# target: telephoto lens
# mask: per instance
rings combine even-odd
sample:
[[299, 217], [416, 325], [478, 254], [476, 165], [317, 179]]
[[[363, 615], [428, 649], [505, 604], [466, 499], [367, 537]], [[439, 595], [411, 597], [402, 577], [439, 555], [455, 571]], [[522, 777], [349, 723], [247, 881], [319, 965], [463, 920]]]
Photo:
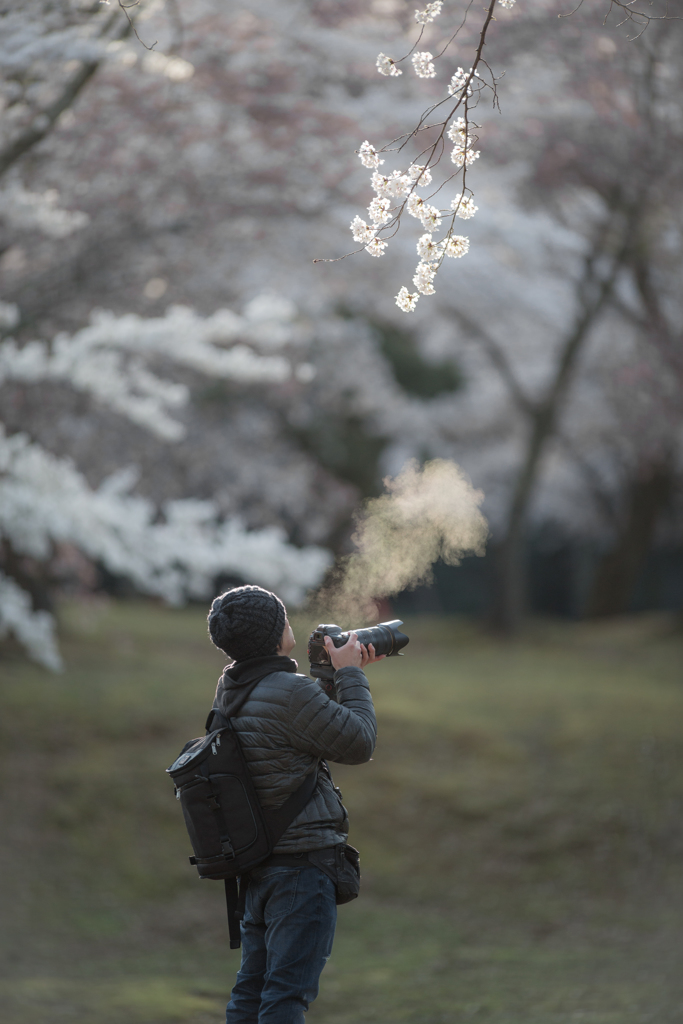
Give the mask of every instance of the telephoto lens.
[[[342, 647], [347, 641], [351, 632], [355, 632], [360, 643], [367, 648], [371, 644], [375, 647], [375, 655], [398, 656], [400, 652], [409, 642], [409, 637], [400, 631], [399, 627], [403, 625], [402, 620], [391, 620], [369, 628], [354, 629], [343, 632], [339, 626], [332, 624], [321, 624], [310, 634], [308, 645], [308, 655], [310, 666], [310, 675], [328, 684], [332, 683], [335, 670], [330, 661], [330, 657], [325, 644], [325, 637], [330, 635], [335, 647]], [[331, 695], [331, 689], [327, 684], [322, 687]]]

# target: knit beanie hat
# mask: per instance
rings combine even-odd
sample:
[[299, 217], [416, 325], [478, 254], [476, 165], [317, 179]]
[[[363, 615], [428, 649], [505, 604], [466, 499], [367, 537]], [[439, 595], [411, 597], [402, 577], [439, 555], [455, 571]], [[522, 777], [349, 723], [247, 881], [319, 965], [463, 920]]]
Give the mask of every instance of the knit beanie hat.
[[249, 585], [234, 588], [222, 594], [213, 601], [208, 618], [208, 627], [212, 642], [228, 655], [238, 661], [275, 654], [285, 628], [286, 616], [285, 606], [276, 595], [260, 587]]

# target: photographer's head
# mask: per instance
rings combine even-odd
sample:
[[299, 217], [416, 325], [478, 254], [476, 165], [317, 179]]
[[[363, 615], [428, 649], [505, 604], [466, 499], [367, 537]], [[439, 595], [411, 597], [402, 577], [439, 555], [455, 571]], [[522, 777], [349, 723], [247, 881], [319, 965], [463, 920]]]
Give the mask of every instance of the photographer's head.
[[214, 645], [237, 661], [277, 654], [289, 654], [294, 646], [294, 638], [287, 619], [285, 606], [275, 594], [257, 586], [243, 586], [234, 588], [217, 597], [212, 604], [208, 619], [209, 634]]

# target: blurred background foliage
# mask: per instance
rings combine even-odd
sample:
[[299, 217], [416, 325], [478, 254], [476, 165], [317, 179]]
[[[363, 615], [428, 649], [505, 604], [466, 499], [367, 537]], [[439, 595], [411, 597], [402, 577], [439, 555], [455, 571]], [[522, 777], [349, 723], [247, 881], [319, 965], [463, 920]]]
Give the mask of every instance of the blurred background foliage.
[[[143, 0], [132, 13], [139, 39], [118, 5], [71, 0], [6, 0], [0, 9], [0, 725], [3, 737], [3, 1000], [8, 1023], [81, 1020], [205, 1023], [218, 1018], [232, 978], [219, 893], [197, 885], [185, 863], [185, 839], [161, 769], [201, 723], [221, 661], [204, 638], [203, 611], [143, 604], [142, 593], [182, 603], [211, 597], [216, 588], [246, 580], [278, 589], [294, 608], [335, 558], [350, 551], [354, 511], [411, 459], [452, 458], [484, 492], [491, 534], [486, 556], [434, 567], [434, 584], [393, 597], [392, 610], [410, 622], [409, 658], [373, 672], [381, 741], [372, 764], [339, 774], [365, 863], [364, 901], [342, 911], [339, 938], [311, 1019], [333, 1024], [361, 1021], [672, 1022], [680, 1020], [680, 610], [683, 603], [682, 467], [683, 33], [677, 20], [619, 25], [606, 0], [589, 0], [571, 18], [559, 0], [524, 0], [498, 13], [486, 46], [503, 109], [476, 109], [481, 157], [469, 178], [479, 212], [467, 225], [471, 252], [442, 271], [438, 293], [407, 318], [392, 298], [414, 271], [416, 233], [406, 224], [381, 261], [361, 254], [329, 265], [311, 261], [349, 251], [349, 222], [371, 199], [354, 151], [366, 137], [378, 145], [409, 128], [443, 83], [379, 77], [374, 64], [378, 51], [401, 53], [413, 35], [415, 6], [403, 0], [261, 0], [245, 5], [219, 0]], [[449, 1], [423, 41], [434, 53], [463, 12]], [[54, 620], [60, 628], [65, 673], [54, 678], [23, 659], [22, 648], [55, 669]], [[451, 63], [467, 66], [478, 26], [464, 28]], [[637, 1], [636, 10], [657, 17], [667, 5]]]
[[[482, 156], [470, 175], [479, 212], [467, 225], [472, 247], [413, 316], [400, 313], [392, 298], [414, 265], [414, 225], [405, 225], [381, 261], [361, 254], [328, 265], [311, 260], [348, 251], [348, 222], [369, 200], [367, 177], [353, 153], [365, 137], [379, 143], [410, 127], [426, 102], [440, 94], [440, 80], [384, 79], [373, 65], [379, 48], [401, 51], [414, 26], [413, 8], [402, 0], [234, 5], [204, 0], [147, 0], [134, 9], [136, 34], [117, 5], [32, 1], [3, 7], [0, 143], [0, 270], [4, 306], [0, 393], [5, 430], [74, 463], [101, 500], [111, 475], [134, 466], [128, 490], [149, 500], [162, 523], [168, 502], [204, 501], [218, 521], [239, 522], [249, 531], [278, 527], [292, 593], [320, 578], [325, 558], [299, 569], [295, 550], [315, 545], [337, 556], [349, 550], [352, 512], [411, 458], [451, 457], [484, 489], [492, 540], [486, 558], [463, 573], [442, 573], [430, 609], [476, 611], [511, 633], [528, 612], [597, 616], [681, 605], [681, 274], [682, 33], [663, 2], [633, 8], [650, 23], [607, 18], [599, 0], [569, 18], [558, 0], [532, 0], [498, 12], [486, 47], [500, 86], [501, 112], [481, 101], [474, 111]], [[104, 526], [55, 528], [47, 507], [58, 499], [33, 479], [28, 500], [25, 465], [13, 490], [4, 479], [2, 571], [30, 594], [33, 608], [49, 608], [55, 588], [100, 585], [131, 572], [112, 555]], [[49, 362], [62, 337], [119, 360], [116, 380], [75, 360], [69, 372], [29, 366], [30, 342], [42, 338]], [[448, 4], [422, 40], [436, 52], [460, 15]], [[479, 27], [468, 20], [450, 62], [465, 62]], [[222, 574], [240, 578], [245, 566], [213, 539]], [[113, 312], [96, 343], [87, 324], [100, 308]], [[25, 537], [39, 508], [42, 551]], [[133, 579], [136, 589], [162, 593], [158, 568], [154, 579]], [[249, 348], [250, 372], [222, 358]]]

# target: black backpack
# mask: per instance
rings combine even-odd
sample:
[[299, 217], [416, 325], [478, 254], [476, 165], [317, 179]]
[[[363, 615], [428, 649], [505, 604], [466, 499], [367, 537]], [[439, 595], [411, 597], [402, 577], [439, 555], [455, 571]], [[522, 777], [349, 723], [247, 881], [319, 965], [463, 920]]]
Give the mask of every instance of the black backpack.
[[[240, 948], [239, 924], [240, 912], [237, 879], [270, 856], [280, 837], [309, 801], [317, 784], [318, 764], [280, 808], [275, 810], [262, 808], [239, 740], [230, 720], [214, 707], [206, 721], [206, 735], [189, 741], [167, 771], [174, 783], [176, 796], [180, 803], [194, 852], [189, 862], [197, 867], [200, 877], [225, 881], [231, 948]], [[245, 687], [242, 703], [264, 675]]]

